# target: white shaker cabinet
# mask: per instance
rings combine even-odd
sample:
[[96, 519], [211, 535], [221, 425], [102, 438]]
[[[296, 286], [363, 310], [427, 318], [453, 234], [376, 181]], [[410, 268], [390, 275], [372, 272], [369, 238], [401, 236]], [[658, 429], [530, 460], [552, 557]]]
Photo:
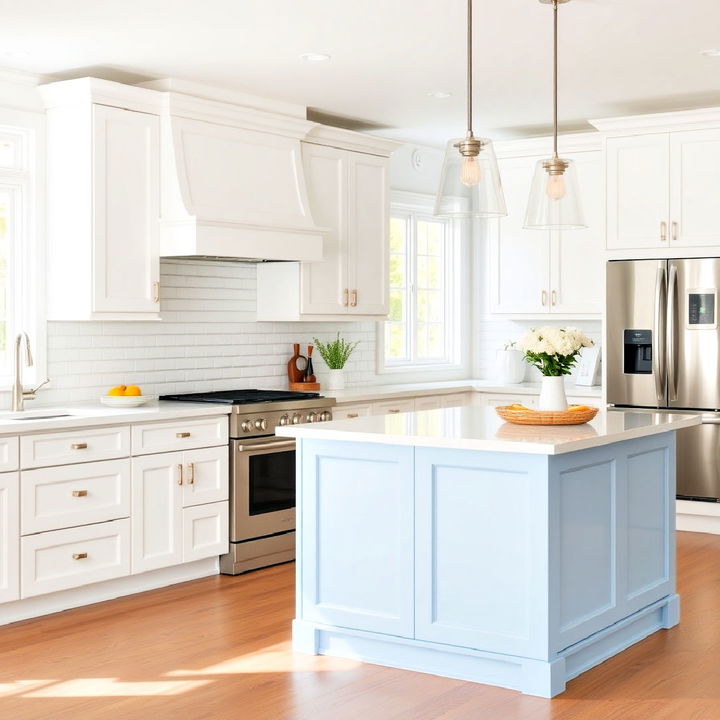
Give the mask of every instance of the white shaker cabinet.
[[314, 220], [323, 230], [323, 261], [292, 263], [265, 263], [258, 266], [257, 318], [269, 321], [382, 319], [387, 316], [389, 285], [388, 269], [389, 215], [389, 156], [395, 145], [391, 143], [378, 145], [377, 152], [360, 152], [339, 146], [304, 142], [303, 147], [303, 162], [309, 202]]
[[608, 250], [641, 249], [666, 249], [676, 247], [711, 247], [720, 245], [720, 215], [717, 211], [717, 199], [720, 195], [720, 128], [643, 134], [606, 138], [607, 182], [607, 246]]
[[489, 266], [490, 312], [494, 314], [552, 316], [593, 316], [602, 313], [604, 274], [604, 194], [601, 153], [597, 151], [562, 152], [561, 155], [575, 162], [586, 228], [574, 230], [536, 230], [523, 228], [530, 185], [538, 156], [505, 158], [499, 161], [508, 210], [508, 216], [489, 222]]
[[20, 595], [19, 578], [19, 543], [20, 531], [19, 488], [19, 476], [17, 472], [0, 473], [0, 603], [19, 599]]
[[[42, 90], [47, 109], [47, 178], [48, 318], [52, 320], [140, 320], [157, 319], [159, 310], [159, 262], [160, 156], [158, 115], [131, 109], [132, 101], [116, 108], [95, 101], [104, 84], [88, 78], [45, 86]], [[133, 87], [130, 94], [149, 92]]]

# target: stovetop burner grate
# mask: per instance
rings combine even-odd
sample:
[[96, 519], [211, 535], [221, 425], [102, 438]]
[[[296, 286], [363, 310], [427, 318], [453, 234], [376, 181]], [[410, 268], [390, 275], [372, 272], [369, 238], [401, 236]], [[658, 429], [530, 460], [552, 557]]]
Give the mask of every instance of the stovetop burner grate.
[[177, 394], [164, 395], [160, 396], [161, 400], [214, 403], [238, 405], [257, 403], [289, 401], [319, 398], [320, 394], [316, 392], [302, 392], [247, 389], [241, 390], [203, 392], [199, 393]]

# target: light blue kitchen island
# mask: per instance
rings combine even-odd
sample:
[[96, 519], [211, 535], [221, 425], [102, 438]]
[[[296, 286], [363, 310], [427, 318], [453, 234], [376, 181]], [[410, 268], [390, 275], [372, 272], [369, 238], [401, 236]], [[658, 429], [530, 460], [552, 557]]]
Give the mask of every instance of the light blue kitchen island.
[[556, 427], [513, 426], [501, 422], [492, 409], [467, 407], [277, 428], [278, 434], [297, 437], [298, 486], [297, 507], [297, 603], [292, 642], [296, 651], [355, 658], [362, 661], [506, 687], [549, 698], [563, 692], [567, 681], [661, 628], [669, 628], [679, 623], [679, 599], [675, 591], [675, 431], [698, 423], [698, 417], [637, 412], [601, 412], [590, 425]]

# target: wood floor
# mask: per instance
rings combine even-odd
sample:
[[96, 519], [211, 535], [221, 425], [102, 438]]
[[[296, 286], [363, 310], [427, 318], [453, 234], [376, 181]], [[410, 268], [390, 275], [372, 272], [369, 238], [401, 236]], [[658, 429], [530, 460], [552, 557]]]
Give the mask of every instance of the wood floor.
[[551, 701], [496, 688], [330, 658], [293, 655], [290, 649], [290, 623], [293, 613], [293, 565], [280, 566], [236, 578], [214, 577], [0, 628], [0, 720], [166, 720], [566, 720], [718, 720], [720, 716], [720, 536], [678, 533], [679, 591], [683, 600], [681, 626], [658, 633], [569, 683], [566, 693]]

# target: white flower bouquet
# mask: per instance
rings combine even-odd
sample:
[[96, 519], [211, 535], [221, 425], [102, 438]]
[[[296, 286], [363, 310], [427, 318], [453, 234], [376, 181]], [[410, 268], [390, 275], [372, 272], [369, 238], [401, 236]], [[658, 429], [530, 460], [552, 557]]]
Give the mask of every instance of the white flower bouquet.
[[562, 376], [571, 374], [573, 367], [582, 348], [594, 346], [593, 341], [579, 329], [571, 327], [563, 328], [543, 327], [538, 329], [532, 329], [520, 342], [520, 347], [524, 354], [525, 361], [539, 369], [543, 376]]

